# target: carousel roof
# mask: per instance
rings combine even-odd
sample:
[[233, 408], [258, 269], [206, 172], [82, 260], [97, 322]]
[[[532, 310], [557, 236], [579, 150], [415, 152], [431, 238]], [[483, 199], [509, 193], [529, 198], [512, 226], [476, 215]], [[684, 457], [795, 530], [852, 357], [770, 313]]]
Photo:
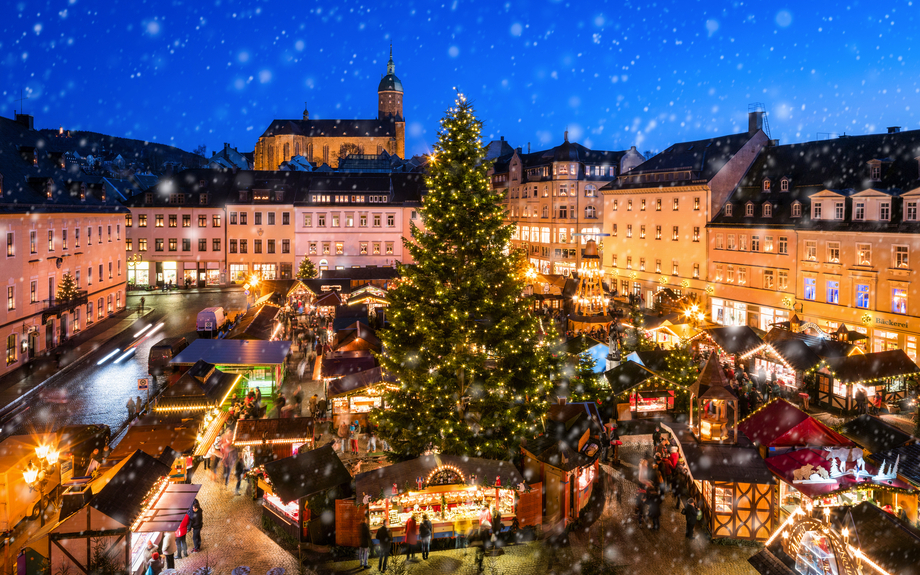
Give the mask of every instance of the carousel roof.
[[843, 434], [852, 439], [871, 453], [881, 452], [893, 449], [902, 445], [913, 439], [911, 435], [894, 426], [890, 425], [879, 418], [867, 414], [863, 414], [844, 424], [841, 430]]
[[739, 423], [739, 429], [755, 444], [767, 447], [825, 447], [854, 446], [853, 442], [842, 435], [834, 431], [784, 399], [775, 399]]
[[[821, 482], [808, 482], [796, 481], [796, 472], [809, 465], [814, 469], [822, 469], [830, 473], [832, 462], [827, 459], [828, 451], [807, 448], [787, 452], [783, 454], [767, 458], [765, 462], [769, 468], [778, 478], [791, 485], [806, 496], [812, 499], [825, 497], [831, 494], [858, 488], [882, 487], [899, 489], [907, 491], [914, 490], [912, 486], [896, 478], [888, 480], [877, 480], [873, 477], [879, 472], [877, 467], [866, 462], [865, 469], [870, 475], [857, 479], [851, 474], [844, 475]], [[847, 472], [856, 468], [856, 462], [840, 462]], [[849, 457], [844, 454], [838, 460]]]
[[725, 326], [721, 327], [706, 328], [704, 331], [712, 338], [715, 343], [727, 353], [732, 354], [743, 354], [753, 350], [761, 346], [764, 342], [750, 326]]
[[917, 373], [920, 369], [902, 349], [835, 358], [828, 358], [825, 363], [838, 382], [850, 384], [882, 379]]

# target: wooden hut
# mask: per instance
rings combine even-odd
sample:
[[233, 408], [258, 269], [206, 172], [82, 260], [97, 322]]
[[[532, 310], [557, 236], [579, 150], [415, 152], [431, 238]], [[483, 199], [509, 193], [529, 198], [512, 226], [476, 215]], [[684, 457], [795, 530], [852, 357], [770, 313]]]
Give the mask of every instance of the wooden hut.
[[333, 426], [337, 427], [343, 420], [350, 423], [356, 419], [361, 422], [362, 428], [368, 424], [367, 417], [373, 408], [386, 408], [383, 398], [386, 391], [395, 387], [396, 378], [378, 367], [355, 373], [330, 381], [326, 389], [326, 397], [332, 408]]
[[247, 340], [270, 341], [276, 339], [281, 327], [281, 308], [271, 303], [267, 303], [259, 307], [249, 309], [227, 335], [225, 339], [236, 340]]
[[611, 388], [610, 402], [615, 404], [617, 409], [617, 419], [621, 421], [643, 418], [658, 418], [673, 414], [677, 393], [689, 393], [689, 389], [636, 362], [627, 361], [604, 373]]
[[690, 387], [691, 401], [690, 425], [697, 438], [704, 442], [720, 442], [737, 443], [737, 431], [739, 416], [739, 398], [729, 386], [729, 382], [718, 359], [717, 354], [713, 353], [708, 359], [695, 383]]
[[363, 323], [359, 322], [355, 322], [347, 327], [336, 332], [332, 348], [335, 352], [362, 351], [380, 353], [382, 350], [382, 344], [380, 340], [372, 329]]
[[856, 392], [865, 393], [868, 401], [896, 402], [907, 397], [907, 377], [919, 373], [920, 369], [902, 349], [888, 351], [852, 355], [844, 357], [828, 358], [824, 366], [817, 372], [818, 386], [818, 403], [839, 412], [850, 412], [857, 407]]
[[775, 399], [761, 407], [739, 423], [739, 430], [759, 448], [762, 457], [769, 457], [793, 449], [806, 447], [833, 448], [854, 446], [853, 442], [833, 430], [784, 399]]
[[735, 363], [735, 358], [753, 351], [763, 345], [763, 340], [750, 326], [724, 326], [722, 327], [711, 327], [703, 330], [706, 335], [695, 340], [695, 344], [701, 352], [711, 351], [715, 352], [720, 363], [729, 365], [734, 368], [739, 367]]
[[307, 449], [312, 448], [316, 424], [314, 418], [295, 417], [291, 418], [253, 419], [239, 419], [235, 424], [232, 440], [233, 445], [239, 447], [261, 447], [270, 448], [277, 459], [288, 457], [298, 452], [302, 446], [307, 445]]

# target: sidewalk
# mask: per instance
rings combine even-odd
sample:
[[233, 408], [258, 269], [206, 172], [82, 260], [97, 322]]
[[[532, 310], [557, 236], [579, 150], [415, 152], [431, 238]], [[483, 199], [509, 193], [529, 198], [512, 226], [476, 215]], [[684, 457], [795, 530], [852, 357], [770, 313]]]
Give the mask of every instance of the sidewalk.
[[[119, 312], [72, 337], [63, 345], [51, 350], [49, 356], [38, 356], [31, 364], [20, 367], [0, 378], [0, 416], [4, 415], [23, 400], [39, 389], [47, 382], [69, 372], [77, 367], [103, 344], [127, 331], [137, 320], [149, 316], [156, 311], [152, 308], [146, 306], [142, 313], [135, 308], [128, 308]], [[62, 352], [61, 361], [62, 367], [58, 368], [55, 364], [54, 355], [58, 351]]]

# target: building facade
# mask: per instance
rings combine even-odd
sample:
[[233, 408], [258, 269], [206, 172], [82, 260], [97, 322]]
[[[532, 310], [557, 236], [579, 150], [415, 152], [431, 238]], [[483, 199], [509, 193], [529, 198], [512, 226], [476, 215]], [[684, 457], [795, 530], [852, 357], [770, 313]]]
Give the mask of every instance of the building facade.
[[518, 149], [497, 159], [490, 171], [492, 189], [501, 194], [507, 221], [515, 225], [512, 246], [526, 250], [530, 262], [539, 273], [568, 275], [577, 269], [584, 244], [590, 239], [598, 239], [603, 227], [603, 201], [599, 189], [623, 172], [639, 164], [644, 160], [634, 147], [627, 151], [616, 152], [591, 150], [577, 143], [569, 143], [567, 131], [562, 144], [544, 151], [525, 153]]
[[[769, 147], [762, 154], [710, 225], [710, 272], [713, 276], [712, 319], [716, 322], [764, 326], [795, 314], [800, 321], [826, 333], [834, 332], [842, 325], [867, 337], [854, 342], [866, 351], [904, 350], [916, 362], [920, 326], [920, 299], [916, 294], [920, 223], [920, 131], [892, 131], [887, 134], [843, 137], [839, 139]], [[738, 271], [744, 269], [746, 284], [739, 284]]]
[[302, 119], [275, 119], [261, 136], [255, 147], [254, 160], [256, 170], [276, 170], [284, 163], [299, 155], [307, 161], [336, 168], [340, 159], [350, 154], [379, 154], [383, 151], [401, 158], [405, 158], [405, 119], [403, 115], [403, 86], [395, 72], [391, 48], [387, 71], [378, 84], [378, 115], [376, 119], [359, 120], [349, 119], [310, 120], [308, 110], [304, 110]]
[[706, 227], [713, 213], [717, 212], [769, 140], [761, 129], [759, 114], [752, 117], [750, 132], [709, 139], [676, 144], [617, 178], [602, 189], [605, 242], [603, 266], [618, 293], [637, 295], [650, 308], [658, 291], [668, 287], [678, 295], [693, 293], [702, 301], [706, 298], [711, 278], [707, 270], [708, 252]]
[[[125, 208], [107, 193], [101, 178], [86, 175], [76, 166], [67, 166], [53, 143], [32, 128], [32, 116], [17, 115], [16, 121], [0, 117], [0, 223], [5, 243], [4, 304], [0, 313], [0, 334], [6, 345], [6, 361], [0, 365], [0, 376], [25, 364], [39, 355], [51, 352], [73, 335], [124, 308], [126, 283], [125, 248]], [[57, 291], [66, 273], [75, 280], [77, 291], [72, 299], [62, 300]]]

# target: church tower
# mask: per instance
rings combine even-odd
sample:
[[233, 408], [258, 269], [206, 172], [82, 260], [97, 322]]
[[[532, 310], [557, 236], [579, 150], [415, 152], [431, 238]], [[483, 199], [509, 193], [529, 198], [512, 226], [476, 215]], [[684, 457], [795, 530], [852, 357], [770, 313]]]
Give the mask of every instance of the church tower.
[[403, 87], [401, 82], [395, 74], [395, 65], [393, 61], [391, 44], [390, 49], [390, 56], [387, 66], [387, 74], [381, 78], [378, 88], [378, 120], [391, 120], [395, 122], [397, 146], [396, 155], [401, 158], [405, 158], [405, 121], [403, 115]]

